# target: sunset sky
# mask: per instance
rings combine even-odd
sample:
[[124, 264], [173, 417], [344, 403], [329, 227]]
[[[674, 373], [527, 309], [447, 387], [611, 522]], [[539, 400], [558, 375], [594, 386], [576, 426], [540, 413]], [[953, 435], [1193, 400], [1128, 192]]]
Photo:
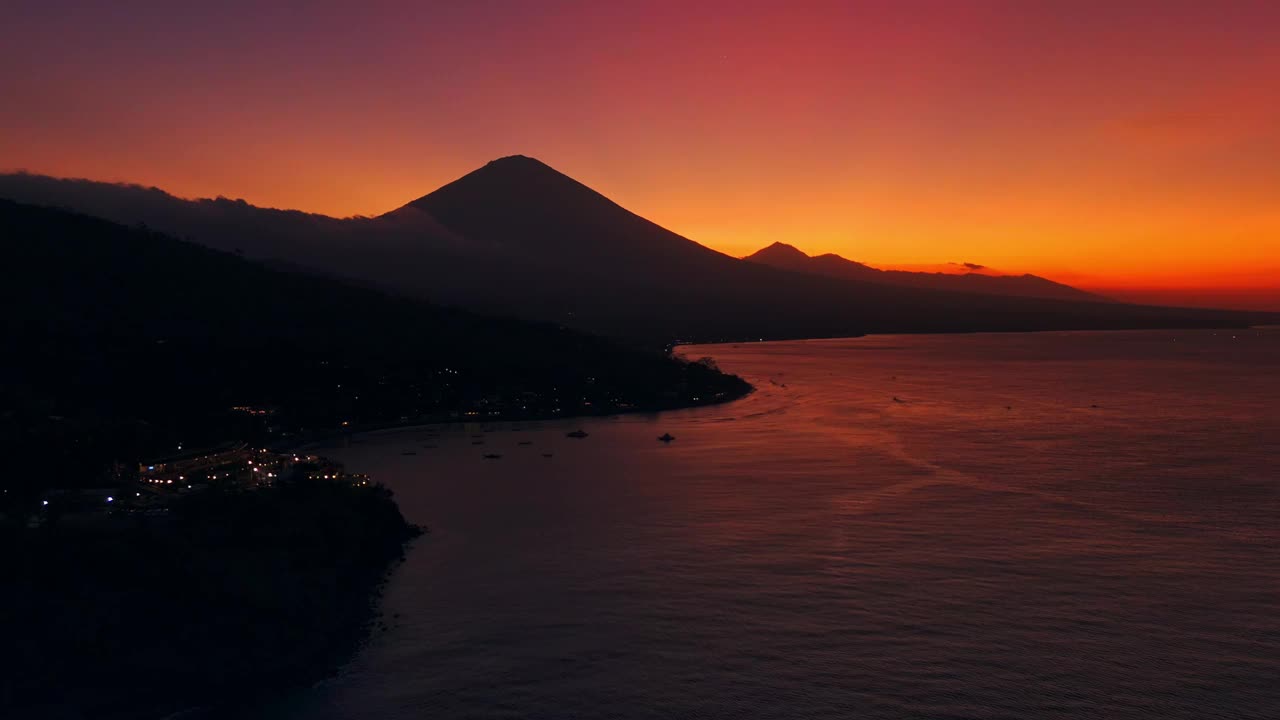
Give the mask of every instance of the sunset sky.
[[501, 155], [535, 156], [662, 225], [726, 253], [744, 255], [776, 240], [877, 264], [973, 261], [1003, 269], [1036, 272], [1090, 287], [1215, 292], [1280, 300], [1280, 2], [1091, 1], [656, 2], [220, 2], [18, 0], [6, 4], [0, 42], [0, 169], [156, 185], [181, 196], [239, 196], [255, 204], [343, 215], [384, 213]]

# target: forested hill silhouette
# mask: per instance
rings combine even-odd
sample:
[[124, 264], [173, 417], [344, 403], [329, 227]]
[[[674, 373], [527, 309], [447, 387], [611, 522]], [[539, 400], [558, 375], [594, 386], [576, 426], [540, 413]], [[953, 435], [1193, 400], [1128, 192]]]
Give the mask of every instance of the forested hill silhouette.
[[[278, 271], [234, 255], [87, 216], [0, 200], [0, 243], [9, 271], [0, 289], [5, 309], [0, 326], [8, 351], [0, 355], [0, 435], [14, 452], [5, 452], [10, 492], [23, 483], [93, 483], [108, 462], [170, 452], [181, 442], [190, 447], [237, 439], [277, 439], [289, 433], [429, 420], [539, 417], [681, 407], [736, 397], [750, 388], [743, 381], [698, 363], [683, 362], [658, 351], [637, 350], [566, 328], [472, 314], [309, 275]], [[265, 432], [242, 407], [269, 408], [274, 434]]]
[[1189, 310], [919, 288], [785, 270], [724, 255], [656, 225], [537, 160], [514, 156], [499, 159], [394, 211], [375, 218], [338, 219], [292, 211], [263, 209], [233, 200], [183, 200], [154, 189], [18, 174], [0, 175], [0, 196], [37, 204], [69, 208], [130, 225], [139, 224], [215, 248], [439, 302], [489, 312], [550, 321], [611, 336], [660, 344], [680, 340], [771, 339], [851, 335], [872, 332], [938, 332], [1236, 326], [1276, 320], [1274, 315], [1208, 310]]
[[747, 261], [787, 270], [844, 279], [919, 288], [1023, 297], [1035, 297], [1079, 301], [1109, 302], [1107, 298], [1031, 274], [1007, 275], [974, 273], [956, 274], [878, 269], [831, 253], [814, 256], [810, 256], [794, 246], [784, 243], [776, 242], [742, 259]]

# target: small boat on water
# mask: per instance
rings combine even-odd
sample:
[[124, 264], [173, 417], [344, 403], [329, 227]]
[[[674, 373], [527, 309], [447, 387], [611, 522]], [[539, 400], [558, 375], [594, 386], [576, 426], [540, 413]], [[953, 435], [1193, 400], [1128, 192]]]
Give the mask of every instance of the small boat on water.
[[485, 441], [481, 440], [473, 440], [471, 444], [476, 445], [483, 445]]
[[483, 459], [499, 459], [503, 456], [500, 454], [492, 453], [488, 453], [483, 455]]
[[901, 399], [896, 396], [893, 397], [893, 402], [898, 403], [904, 403], [905, 405], [905, 401]]
[[553, 457], [553, 453], [544, 453], [543, 452], [542, 457], [547, 458], [549, 458]]
[[668, 433], [665, 433], [657, 438], [660, 441], [664, 443], [669, 443], [676, 438]]
[[580, 429], [567, 433], [566, 436], [572, 438], [584, 438], [588, 437], [588, 433]]
[[531, 445], [533, 441], [520, 441], [519, 440], [518, 445]]
[[417, 455], [416, 451], [405, 451], [401, 454], [406, 456], [411, 455]]

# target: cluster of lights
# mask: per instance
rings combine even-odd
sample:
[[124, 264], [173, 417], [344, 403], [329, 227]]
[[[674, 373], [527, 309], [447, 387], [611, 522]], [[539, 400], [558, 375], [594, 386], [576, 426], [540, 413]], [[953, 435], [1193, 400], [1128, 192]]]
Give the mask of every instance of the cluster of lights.
[[[350, 478], [355, 486], [367, 486], [370, 482], [366, 479], [356, 480], [363, 475], [349, 476], [339, 472], [335, 472], [322, 475], [325, 480], [337, 480], [345, 478]], [[175, 480], [171, 478], [146, 477], [139, 479], [153, 485], [175, 485]], [[260, 462], [256, 467], [253, 460], [247, 460], [248, 466], [253, 466], [253, 472], [257, 473], [262, 472], [264, 467], [274, 467], [274, 462]], [[318, 460], [315, 456], [291, 456], [294, 463], [311, 462]], [[164, 469], [164, 465], [146, 465], [147, 471], [153, 472]], [[106, 504], [114, 504], [116, 498], [112, 495], [104, 498]], [[41, 499], [41, 507], [49, 507], [51, 503], [49, 499]], [[217, 479], [220, 475], [213, 473], [206, 475], [207, 479]], [[268, 471], [265, 477], [272, 478], [278, 477], [276, 473]], [[179, 475], [176, 479], [180, 482], [186, 480], [185, 475]], [[233, 473], [225, 473], [222, 477], [231, 478]], [[141, 498], [142, 492], [135, 492], [135, 498]], [[193, 485], [188, 483], [185, 488], [193, 490]], [[317, 474], [311, 474], [312, 479], [321, 477]], [[287, 462], [287, 457], [279, 459]], [[263, 449], [264, 455], [268, 451]]]
[[[337, 480], [349, 478], [355, 486], [367, 486], [370, 482], [366, 479], [355, 479], [368, 477], [362, 475], [350, 476], [340, 472], [322, 474], [311, 474], [310, 477], [314, 479]], [[171, 485], [175, 483], [174, 479], [156, 478], [141, 478], [147, 483], [157, 485]], [[315, 456], [291, 456], [294, 463], [316, 461]], [[255, 473], [262, 472], [263, 467], [267, 467], [271, 464], [262, 463], [252, 468]], [[115, 496], [107, 496], [104, 501], [108, 504], [114, 504]], [[47, 499], [41, 499], [41, 507], [48, 507], [51, 502]], [[267, 471], [266, 478], [277, 478], [277, 473]], [[163, 470], [163, 466], [150, 465], [146, 467], [150, 471], [155, 471], [158, 466]], [[219, 474], [209, 474], [205, 477], [211, 479], [217, 479]], [[176, 480], [185, 482], [185, 476], [181, 475]], [[232, 473], [225, 473], [223, 477], [232, 478]], [[186, 484], [186, 489], [193, 489], [193, 484]], [[250, 460], [246, 462], [250, 466], [254, 466], [254, 461]], [[135, 492], [135, 497], [141, 498], [141, 492]], [[266, 454], [265, 448], [262, 452]]]

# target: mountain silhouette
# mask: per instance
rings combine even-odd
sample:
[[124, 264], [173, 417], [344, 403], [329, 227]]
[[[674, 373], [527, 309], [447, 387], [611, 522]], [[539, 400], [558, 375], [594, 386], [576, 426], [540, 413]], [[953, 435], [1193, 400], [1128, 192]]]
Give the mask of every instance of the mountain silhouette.
[[[91, 481], [104, 463], [131, 447], [136, 458], [185, 442], [197, 446], [245, 436], [244, 419], [232, 406], [271, 406], [280, 432], [322, 430], [339, 426], [438, 420], [470, 412], [533, 417], [684, 406], [742, 394], [749, 386], [710, 367], [548, 324], [479, 315], [307, 274], [280, 271], [232, 254], [76, 213], [0, 200], [0, 247], [10, 268], [0, 298], [11, 311], [0, 315], [0, 332], [11, 348], [0, 359], [0, 436], [26, 451], [9, 453], [15, 484], [41, 484], [53, 477]], [[74, 458], [80, 465], [53, 472], [51, 467]]]
[[566, 268], [597, 270], [605, 263], [627, 262], [629, 272], [644, 272], [675, 263], [678, 269], [712, 268], [732, 258], [681, 237], [625, 209], [599, 193], [535, 159], [517, 155], [494, 160], [483, 167], [404, 206], [424, 212], [449, 231], [472, 240], [503, 247], [509, 254]]
[[[937, 272], [914, 272], [898, 270], [882, 270], [829, 253], [812, 257], [792, 245], [776, 242], [746, 257], [747, 261], [787, 270], [850, 280], [880, 283], [898, 286], [996, 295], [1101, 302], [1108, 302], [1107, 298], [1031, 274], [1015, 275], [1004, 275], [975, 272], [956, 274]], [[974, 271], [986, 269], [969, 263], [964, 266]]]
[[72, 209], [128, 225], [140, 225], [252, 259], [469, 309], [546, 321], [644, 343], [839, 336], [876, 332], [942, 332], [1238, 326], [1274, 320], [1274, 315], [1207, 310], [1161, 308], [1105, 302], [1093, 297], [1011, 297], [1007, 286], [938, 288], [884, 280], [896, 276], [838, 258], [793, 258], [795, 266], [738, 259], [713, 250], [647, 220], [538, 160], [518, 155], [498, 159], [381, 217], [340, 219], [294, 211], [258, 208], [236, 199], [183, 200], [153, 188], [18, 174], [0, 175], [0, 196], [28, 203]]

